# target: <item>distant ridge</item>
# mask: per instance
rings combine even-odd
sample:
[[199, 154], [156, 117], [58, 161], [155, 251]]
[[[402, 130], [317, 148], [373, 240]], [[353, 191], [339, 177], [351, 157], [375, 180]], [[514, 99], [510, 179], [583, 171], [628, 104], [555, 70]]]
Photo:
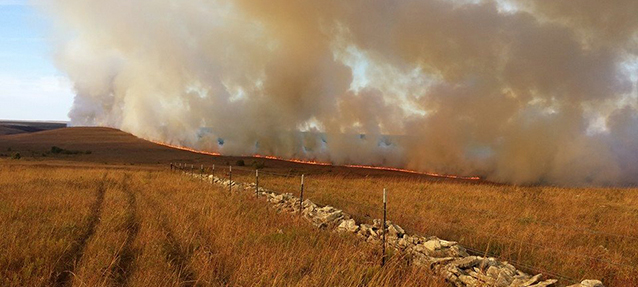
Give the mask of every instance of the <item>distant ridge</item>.
[[0, 135], [5, 135], [36, 132], [55, 129], [64, 128], [68, 126], [68, 122], [62, 121], [27, 121], [5, 120], [0, 120]]
[[[421, 178], [437, 181], [450, 181], [480, 183], [488, 183], [481, 181], [470, 181], [462, 179], [450, 179], [410, 173], [395, 171], [343, 166], [323, 165], [316, 165], [263, 157], [241, 156], [219, 156], [175, 148], [145, 140], [117, 129], [104, 127], [67, 127], [35, 132], [23, 132], [15, 134], [0, 135], [0, 158], [8, 158], [19, 152], [24, 160], [39, 161], [46, 159], [49, 163], [53, 159], [67, 163], [72, 162], [85, 165], [90, 164], [144, 165], [148, 167], [162, 168], [167, 169], [170, 163], [192, 165], [196, 169], [203, 167], [210, 168], [215, 164], [219, 170], [226, 171], [229, 165], [237, 166], [233, 171], [243, 169], [253, 175], [255, 164], [263, 165], [265, 170], [287, 174], [294, 170], [296, 173], [315, 174], [333, 174], [375, 176], [400, 176]], [[58, 153], [50, 153], [53, 147], [77, 153], [68, 154]]]

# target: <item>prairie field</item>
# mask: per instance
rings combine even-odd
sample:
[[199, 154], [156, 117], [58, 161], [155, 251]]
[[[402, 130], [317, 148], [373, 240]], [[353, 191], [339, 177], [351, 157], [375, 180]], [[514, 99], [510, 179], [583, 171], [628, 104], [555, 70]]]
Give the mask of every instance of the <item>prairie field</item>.
[[75, 168], [56, 168], [8, 164], [3, 161], [0, 165], [0, 225], [3, 235], [0, 239], [0, 286], [301, 286], [402, 286], [411, 285], [446, 286], [428, 275], [426, 270], [408, 266], [400, 256], [393, 256], [384, 269], [379, 266], [379, 247], [362, 242], [353, 236], [317, 230], [304, 220], [289, 214], [279, 214], [262, 202], [244, 194], [230, 194], [224, 189], [166, 171], [134, 171], [100, 168], [87, 170]]
[[[552, 278], [560, 279], [562, 284], [575, 284], [586, 278], [601, 279], [608, 286], [638, 286], [638, 231], [635, 227], [638, 222], [638, 188], [567, 188], [538, 186], [528, 187], [507, 185], [440, 182], [401, 177], [368, 177], [341, 175], [311, 174], [304, 177], [304, 197], [320, 204], [337, 206], [353, 216], [358, 220], [368, 221], [382, 217], [382, 190], [386, 187], [388, 194], [388, 219], [402, 226], [409, 233], [432, 235], [449, 240], [457, 241], [474, 253], [501, 258], [531, 273], [542, 273]], [[262, 172], [259, 177], [259, 186], [266, 188], [300, 195], [300, 177]], [[254, 171], [233, 169], [233, 179], [246, 182], [255, 182]]]
[[[606, 286], [638, 286], [638, 228], [638, 188], [574, 188], [543, 186], [517, 186], [478, 181], [455, 180], [395, 172], [333, 166], [317, 166], [261, 158], [212, 156], [157, 145], [116, 130], [104, 128], [65, 128], [35, 133], [0, 136], [0, 245], [0, 286], [192, 286], [411, 286], [447, 286], [423, 269], [407, 266], [404, 258], [395, 254], [385, 268], [379, 267], [380, 248], [361, 241], [357, 237], [317, 230], [298, 216], [277, 212], [262, 200], [247, 194], [230, 194], [227, 187], [213, 185], [170, 170], [169, 163], [180, 163], [197, 173], [201, 167], [219, 177], [228, 177], [228, 166], [233, 165], [233, 181], [255, 182], [255, 167], [260, 169], [259, 186], [278, 192], [300, 195], [300, 174], [305, 174], [304, 197], [320, 205], [331, 205], [350, 213], [359, 223], [382, 217], [382, 188], [388, 191], [388, 219], [411, 233], [457, 241], [473, 253], [501, 258], [530, 273], [560, 279], [559, 286], [569, 285], [584, 279], [601, 279]], [[11, 154], [22, 153], [21, 159], [11, 159]], [[56, 148], [69, 153], [52, 153]]]

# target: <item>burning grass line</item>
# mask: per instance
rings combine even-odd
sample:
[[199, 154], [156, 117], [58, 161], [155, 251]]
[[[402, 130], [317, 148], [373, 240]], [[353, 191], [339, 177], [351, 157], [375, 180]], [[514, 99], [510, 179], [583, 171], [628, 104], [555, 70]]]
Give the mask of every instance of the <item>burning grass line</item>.
[[[311, 160], [284, 158], [273, 156], [255, 154], [251, 155], [245, 155], [242, 157], [248, 157], [283, 161], [287, 162], [312, 165], [342, 167], [366, 169], [374, 170], [389, 171], [422, 175], [441, 178], [466, 180], [475, 181], [481, 180], [481, 178], [477, 176], [466, 176], [443, 174], [405, 169], [401, 168], [387, 167], [367, 165], [359, 165], [351, 164], [339, 165], [328, 162], [322, 162]], [[152, 140], [149, 141], [159, 145], [199, 154], [215, 156], [222, 156], [222, 154], [214, 152], [208, 152], [182, 146], [170, 144]]]

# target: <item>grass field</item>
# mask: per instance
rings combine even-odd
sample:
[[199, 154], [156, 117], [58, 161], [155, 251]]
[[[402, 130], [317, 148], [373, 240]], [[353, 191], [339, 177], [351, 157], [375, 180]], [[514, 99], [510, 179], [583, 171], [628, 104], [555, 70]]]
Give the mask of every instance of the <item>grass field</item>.
[[[260, 178], [260, 186], [283, 192], [299, 193], [299, 174], [306, 174], [305, 196], [317, 203], [334, 205], [364, 222], [381, 217], [381, 189], [387, 187], [389, 194], [388, 211], [389, 219], [405, 228], [408, 232], [458, 241], [473, 252], [498, 257], [532, 273], [543, 273], [566, 284], [583, 279], [600, 279], [608, 286], [638, 286], [638, 228], [638, 188], [570, 188], [504, 185], [485, 182], [458, 181], [392, 172], [351, 168], [315, 166], [245, 157], [213, 157], [159, 146], [112, 129], [98, 128], [71, 128], [28, 134], [0, 136], [0, 153], [7, 154], [0, 162], [0, 226], [5, 234], [0, 243], [6, 253], [0, 256], [1, 285], [33, 285], [71, 283], [82, 286], [127, 284], [132, 285], [188, 285], [196, 282], [205, 285], [356, 285], [367, 283], [374, 285], [436, 285], [442, 282], [428, 281], [423, 271], [403, 266], [397, 258], [394, 268], [378, 269], [378, 249], [341, 235], [317, 231], [293, 216], [273, 213], [266, 205], [247, 196], [229, 196], [219, 189], [167, 170], [169, 161], [209, 166], [215, 163], [217, 175], [225, 177], [228, 164], [233, 165], [233, 179], [246, 182], [254, 182], [254, 170], [249, 166], [254, 160], [264, 163]], [[92, 150], [90, 154], [49, 154], [52, 145], [71, 150]], [[23, 153], [21, 160], [11, 160], [9, 153]], [[237, 160], [244, 160], [247, 166], [237, 166]], [[353, 255], [344, 261], [343, 254]]]
[[55, 168], [24, 165], [15, 166], [2, 162], [0, 166], [0, 225], [3, 235], [0, 239], [0, 286], [120, 286], [224, 286], [396, 286], [415, 285], [446, 286], [427, 276], [427, 271], [407, 266], [396, 256], [385, 269], [379, 267], [379, 248], [359, 241], [356, 237], [316, 230], [310, 224], [294, 215], [277, 214], [264, 203], [245, 195], [230, 195], [223, 190], [183, 176], [167, 172], [106, 169], [79, 170], [75, 168]]
[[[382, 189], [387, 187], [389, 219], [405, 228], [408, 232], [427, 235], [432, 235], [459, 242], [480, 255], [489, 255], [507, 260], [532, 273], [542, 273], [555, 278], [562, 278], [562, 284], [576, 283], [585, 278], [599, 278], [609, 286], [638, 286], [638, 229], [634, 228], [638, 221], [638, 189], [531, 187], [501, 185], [436, 182], [413, 179], [385, 177], [358, 177], [320, 174], [305, 177], [304, 197], [317, 203], [336, 206], [353, 215], [359, 220], [368, 221], [382, 216]], [[259, 180], [261, 187], [299, 195], [300, 177], [287, 177], [262, 173]], [[254, 172], [233, 168], [233, 178], [239, 181], [254, 182]]]

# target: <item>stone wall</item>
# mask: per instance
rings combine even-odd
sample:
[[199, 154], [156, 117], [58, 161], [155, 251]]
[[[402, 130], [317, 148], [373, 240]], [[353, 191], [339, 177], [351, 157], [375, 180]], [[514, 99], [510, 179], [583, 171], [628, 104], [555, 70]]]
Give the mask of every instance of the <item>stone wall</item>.
[[[519, 270], [513, 265], [495, 258], [471, 255], [457, 242], [444, 240], [433, 236], [428, 237], [408, 234], [397, 224], [386, 221], [387, 231], [386, 238], [387, 246], [408, 255], [413, 264], [427, 267], [443, 277], [454, 286], [542, 287], [555, 285], [556, 279], [543, 278], [542, 274], [531, 275]], [[309, 221], [316, 227], [322, 229], [351, 233], [370, 243], [381, 244], [383, 230], [381, 219], [374, 219], [372, 224], [358, 223], [349, 215], [338, 209], [331, 206], [320, 206], [307, 199], [302, 203], [302, 216]], [[258, 196], [263, 197], [279, 211], [294, 213], [299, 213], [300, 199], [289, 193], [280, 194], [260, 187]], [[232, 183], [234, 191], [245, 191], [255, 193], [255, 184], [238, 183], [208, 175], [201, 176], [197, 174], [192, 176], [227, 187]], [[604, 287], [599, 280], [585, 280], [580, 283], [568, 287]]]

